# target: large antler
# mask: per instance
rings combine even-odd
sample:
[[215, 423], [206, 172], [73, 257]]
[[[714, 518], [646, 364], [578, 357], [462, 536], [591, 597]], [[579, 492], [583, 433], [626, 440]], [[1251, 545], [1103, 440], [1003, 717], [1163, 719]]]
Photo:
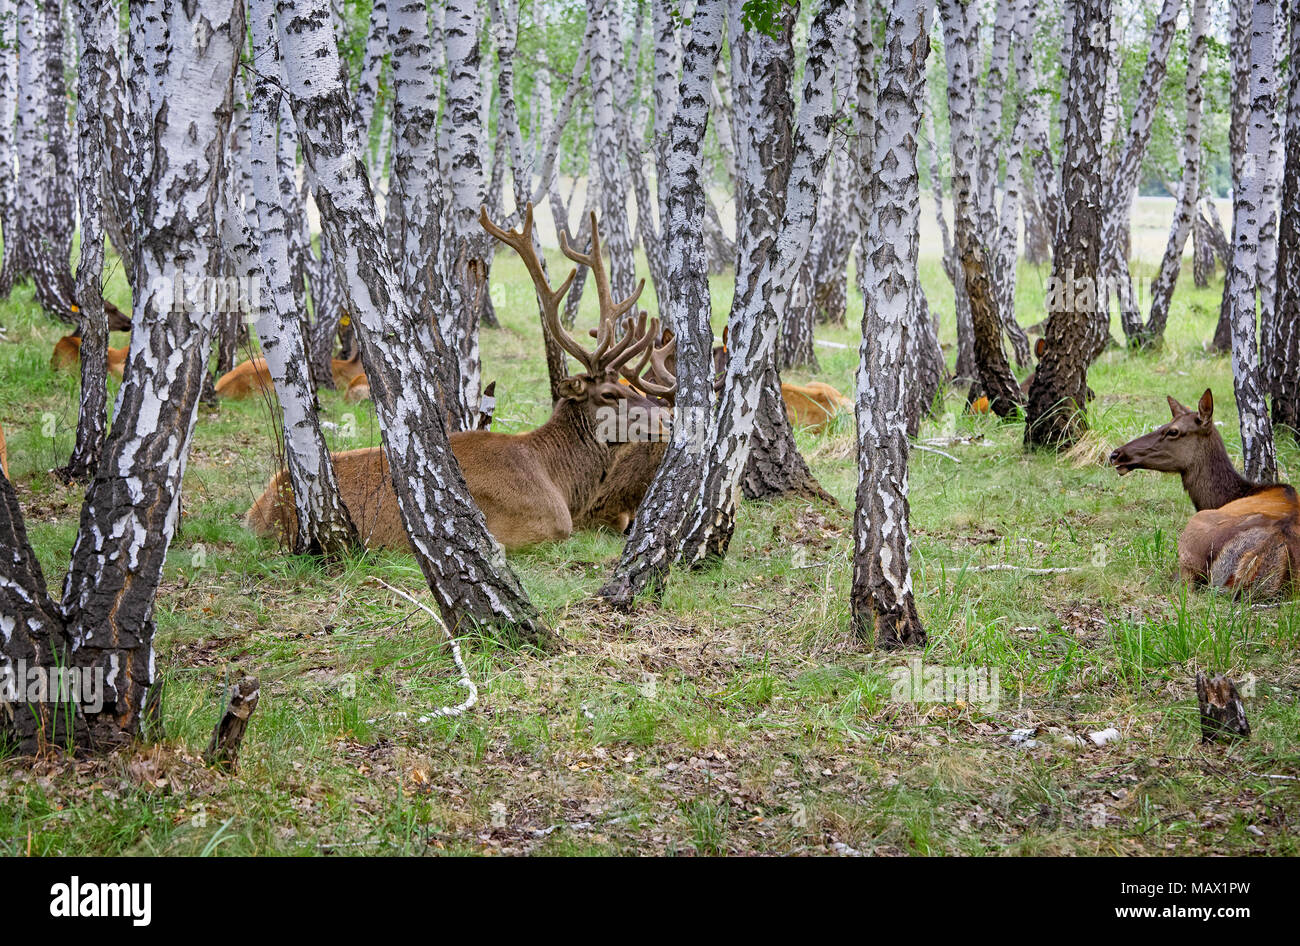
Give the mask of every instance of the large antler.
[[645, 393], [663, 398], [670, 401], [676, 396], [676, 378], [673, 370], [667, 367], [668, 360], [676, 355], [676, 338], [669, 329], [664, 327], [661, 338], [659, 323], [656, 319], [652, 321], [647, 336], [653, 343], [644, 347], [644, 355], [634, 368], [622, 368], [621, 373], [632, 385]]
[[[644, 288], [645, 278], [640, 279], [632, 295], [618, 303], [614, 301], [608, 274], [605, 267], [595, 212], [590, 214], [591, 232], [591, 250], [586, 253], [579, 252], [570, 245], [567, 234], [561, 231], [560, 238], [562, 252], [573, 262], [586, 266], [591, 270], [597, 289], [599, 309], [599, 319], [596, 338], [596, 347], [593, 357], [596, 366], [605, 370], [615, 370], [628, 359], [624, 356], [614, 363], [609, 360], [614, 354], [610, 347], [614, 341], [617, 329], [623, 318], [635, 305]], [[618, 355], [627, 354], [625, 345]]]
[[551, 288], [532, 239], [533, 204], [528, 202], [521, 229], [507, 231], [490, 221], [485, 207], [481, 207], [480, 223], [490, 235], [515, 250], [527, 268], [535, 285], [546, 328], [564, 349], [583, 364], [589, 374], [599, 375], [617, 369], [652, 345], [654, 336], [645, 334], [646, 315], [642, 312], [639, 322], [625, 326], [622, 336], [615, 342], [620, 323], [635, 304], [644, 287], [643, 278], [632, 296], [618, 303], [613, 303], [608, 277], [603, 262], [594, 211], [592, 215], [592, 251], [586, 254], [579, 253], [570, 246], [565, 235], [561, 233], [561, 248], [570, 259], [591, 269], [597, 285], [600, 312], [595, 351], [588, 351], [563, 328], [559, 318], [559, 306], [576, 275], [576, 269], [572, 270], [558, 289]]
[[484, 230], [496, 239], [515, 250], [525, 265], [534, 283], [546, 328], [564, 349], [579, 361], [590, 371], [593, 366], [591, 354], [565, 331], [559, 320], [559, 306], [576, 276], [576, 268], [570, 272], [558, 289], [552, 289], [532, 240], [533, 204], [528, 202], [521, 229], [507, 231], [490, 220], [485, 206], [481, 206], [480, 223]]

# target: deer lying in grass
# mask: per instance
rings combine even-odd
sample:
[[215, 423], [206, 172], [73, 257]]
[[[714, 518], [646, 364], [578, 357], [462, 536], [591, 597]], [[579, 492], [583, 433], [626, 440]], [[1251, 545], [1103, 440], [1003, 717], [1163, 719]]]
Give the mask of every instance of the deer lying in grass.
[[[854, 408], [853, 401], [843, 395], [835, 388], [827, 383], [814, 381], [804, 386], [782, 381], [780, 385], [788, 419], [792, 426], [805, 427], [817, 432], [824, 430], [840, 412], [853, 412]], [[716, 381], [714, 386], [720, 391], [729, 355], [727, 345], [729, 328], [724, 328], [721, 345], [713, 348]]]
[[[215, 384], [216, 393], [223, 397], [237, 400], [263, 394], [274, 395], [274, 384], [264, 358], [259, 356], [242, 362], [221, 376]], [[345, 393], [352, 381], [363, 374], [359, 349], [350, 359], [331, 359], [331, 369], [335, 388]]]
[[[79, 364], [82, 339], [75, 335], [69, 335], [60, 339], [55, 345], [50, 362], [51, 369], [58, 371], [76, 368]], [[118, 348], [107, 348], [107, 371], [119, 379], [123, 377], [125, 363], [129, 350], [129, 345]]]
[[[580, 373], [564, 379], [550, 419], [538, 429], [517, 435], [477, 430], [451, 434], [450, 443], [472, 496], [484, 513], [489, 531], [508, 550], [565, 538], [573, 532], [575, 517], [588, 507], [620, 450], [628, 449], [628, 443], [610, 438], [609, 412], [618, 410], [620, 403], [641, 410], [661, 430], [667, 419], [661, 406], [618, 380], [621, 368], [651, 345], [658, 332], [657, 321], [646, 326], [645, 315], [615, 338], [620, 319], [633, 308], [644, 286], [644, 279], [631, 297], [617, 302], [612, 297], [593, 213], [591, 251], [579, 254], [562, 235], [561, 248], [568, 258], [590, 268], [598, 293], [600, 321], [594, 350], [586, 350], [564, 330], [559, 318], [559, 306], [577, 271], [571, 272], [558, 289], [551, 289], [532, 244], [532, 206], [528, 206], [521, 230], [505, 231], [491, 222], [484, 209], [479, 218], [486, 231], [518, 252], [533, 278], [546, 325], [561, 346], [583, 366]], [[382, 447], [373, 447], [333, 455], [342, 497], [365, 544], [370, 547], [409, 548]], [[277, 474], [246, 516], [248, 527], [263, 535], [297, 527], [284, 471]]]
[[[648, 441], [632, 443], [617, 453], [595, 495], [575, 519], [575, 528], [595, 528], [603, 526], [620, 533], [626, 532], [640, 505], [666, 452], [667, 437], [653, 437]], [[641, 361], [635, 368], [623, 370], [624, 382], [647, 396], [662, 402], [667, 409], [673, 407], [676, 392], [675, 361], [676, 340], [667, 329], [647, 348]]]
[[1194, 410], [1169, 397], [1172, 421], [1116, 449], [1109, 458], [1121, 476], [1137, 468], [1180, 473], [1185, 490], [1197, 510], [1178, 540], [1180, 574], [1186, 579], [1222, 588], [1268, 595], [1294, 590], [1300, 579], [1300, 501], [1290, 485], [1252, 483], [1235, 470], [1213, 421], [1213, 395], [1208, 388]]

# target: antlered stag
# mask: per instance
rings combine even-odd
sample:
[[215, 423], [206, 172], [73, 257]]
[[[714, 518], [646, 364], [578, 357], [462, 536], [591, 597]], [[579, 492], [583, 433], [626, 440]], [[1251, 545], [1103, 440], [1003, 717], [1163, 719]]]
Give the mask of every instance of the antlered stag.
[[1194, 410], [1169, 397], [1172, 421], [1116, 449], [1109, 458], [1121, 476], [1137, 468], [1178, 473], [1197, 511], [1183, 531], [1178, 542], [1180, 571], [1184, 578], [1222, 588], [1269, 596], [1295, 590], [1300, 580], [1300, 501], [1290, 485], [1258, 484], [1245, 479], [1234, 467], [1213, 421], [1213, 395], [1208, 388]]
[[[618, 302], [613, 299], [593, 213], [591, 252], [579, 254], [562, 235], [561, 248], [568, 258], [589, 268], [597, 288], [600, 314], [595, 349], [586, 350], [563, 329], [558, 309], [576, 274], [574, 269], [556, 290], [549, 285], [532, 242], [532, 206], [528, 206], [521, 230], [504, 231], [481, 213], [479, 222], [496, 238], [517, 251], [533, 278], [547, 329], [584, 370], [563, 380], [551, 417], [542, 427], [519, 435], [477, 430], [451, 434], [450, 444], [472, 495], [484, 513], [489, 531], [508, 550], [568, 537], [578, 516], [588, 507], [620, 451], [628, 449], [627, 427], [609, 421], [635, 410], [648, 419], [653, 436], [661, 436], [669, 418], [662, 406], [619, 380], [620, 370], [652, 344], [658, 333], [657, 321], [647, 327], [644, 313], [617, 335], [621, 321], [635, 306], [645, 280], [630, 297]], [[371, 547], [408, 548], [383, 448], [373, 447], [333, 455], [342, 497], [364, 542]], [[294, 505], [282, 470], [247, 514], [248, 527], [263, 535], [294, 527]]]

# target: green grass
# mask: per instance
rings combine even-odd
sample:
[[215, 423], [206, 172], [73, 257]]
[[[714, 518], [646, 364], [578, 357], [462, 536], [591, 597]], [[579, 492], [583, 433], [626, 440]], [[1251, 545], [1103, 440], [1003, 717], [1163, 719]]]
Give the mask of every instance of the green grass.
[[[1300, 781], [1267, 777], [1300, 774], [1300, 607], [1255, 607], [1179, 584], [1176, 539], [1191, 510], [1176, 478], [1141, 472], [1120, 480], [1097, 458], [1167, 418], [1166, 392], [1189, 404], [1210, 385], [1230, 452], [1240, 454], [1228, 359], [1206, 353], [1222, 283], [1197, 291], [1185, 279], [1175, 299], [1167, 345], [1151, 354], [1108, 350], [1091, 371], [1090, 439], [1074, 456], [1023, 452], [1021, 425], [961, 414], [962, 392], [950, 392], [920, 438], [964, 438], [941, 448], [960, 462], [917, 450], [911, 463], [914, 589], [931, 641], [921, 654], [875, 653], [851, 635], [847, 605], [852, 524], [848, 514], [801, 502], [745, 504], [727, 561], [673, 576], [664, 598], [625, 617], [596, 608], [589, 599], [618, 558], [620, 537], [596, 532], [513, 556], [512, 565], [567, 645], [546, 658], [479, 639], [461, 641], [481, 702], [464, 717], [419, 722], [425, 712], [464, 698], [441, 631], [421, 613], [366, 581], [370, 575], [423, 595], [420, 575], [409, 554], [373, 552], [328, 567], [286, 554], [244, 532], [239, 518], [272, 471], [271, 420], [259, 401], [202, 411], [185, 486], [185, 515], [170, 553], [157, 609], [159, 666], [166, 683], [166, 743], [93, 762], [0, 760], [0, 854], [655, 853], [1159, 854], [1164, 853], [1299, 853]], [[0, 305], [0, 417], [33, 543], [56, 592], [73, 542], [82, 495], [47, 474], [72, 448], [77, 380], [48, 371], [49, 350], [62, 331], [37, 311], [27, 286]], [[483, 333], [485, 378], [499, 380], [496, 430], [516, 431], [541, 423], [549, 411], [533, 293], [521, 266], [502, 254], [493, 270], [493, 297], [504, 328]], [[1193, 679], [1196, 670], [1228, 673], [1245, 684], [1254, 738], [1237, 746], [1200, 746]], [[236, 776], [214, 773], [198, 760], [221, 706], [222, 686], [245, 672], [264, 682]], [[924, 667], [978, 667], [999, 677], [998, 701], [896, 702], [895, 679], [917, 658]], [[850, 508], [855, 482], [851, 423], [819, 436], [800, 431], [799, 442], [822, 484]], [[322, 391], [321, 412], [335, 449], [379, 443], [373, 411]], [[819, 327], [819, 336], [850, 348], [818, 348], [819, 378], [850, 392], [856, 352], [853, 328]], [[923, 258], [920, 273], [950, 344], [952, 292], [936, 258]], [[1045, 271], [1022, 265], [1016, 307], [1025, 325], [1042, 319]], [[1061, 739], [1113, 726], [1123, 738], [1103, 748], [1074, 748]], [[713, 279], [715, 324], [720, 330], [730, 297], [729, 275]], [[995, 563], [1072, 569], [1044, 576], [975, 569]], [[1036, 727], [1037, 748], [1012, 747], [1009, 732]], [[1280, 464], [1295, 479], [1300, 452], [1285, 439]], [[109, 294], [125, 306], [126, 288], [115, 270]]]

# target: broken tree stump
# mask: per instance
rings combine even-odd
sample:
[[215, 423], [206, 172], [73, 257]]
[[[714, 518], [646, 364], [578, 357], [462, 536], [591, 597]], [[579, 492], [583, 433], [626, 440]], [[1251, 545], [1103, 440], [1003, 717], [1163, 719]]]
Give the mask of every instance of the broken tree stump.
[[1196, 684], [1200, 713], [1203, 744], [1225, 737], [1234, 738], [1247, 738], [1250, 734], [1250, 728], [1242, 701], [1234, 682], [1223, 674], [1208, 679], [1204, 673], [1197, 671]]
[[260, 693], [260, 684], [256, 677], [244, 677], [228, 689], [226, 709], [215, 727], [210, 741], [204, 753], [204, 759], [207, 764], [225, 768], [232, 772], [237, 770], [239, 750], [250, 718], [257, 705]]

